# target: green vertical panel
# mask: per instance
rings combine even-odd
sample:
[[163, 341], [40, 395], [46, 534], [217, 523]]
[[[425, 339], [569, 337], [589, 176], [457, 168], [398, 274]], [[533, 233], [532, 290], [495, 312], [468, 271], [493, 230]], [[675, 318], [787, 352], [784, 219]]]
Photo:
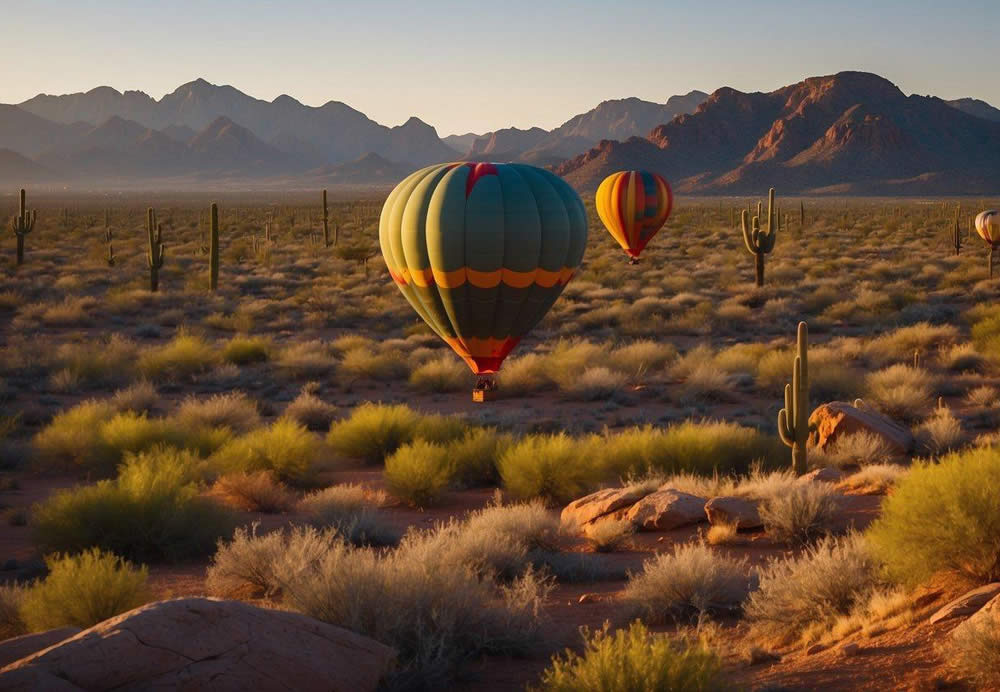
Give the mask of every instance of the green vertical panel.
[[[411, 273], [423, 272], [430, 268], [426, 237], [426, 219], [432, 193], [440, 180], [449, 170], [449, 166], [439, 166], [418, 182], [407, 200], [400, 224], [400, 234], [403, 257], [407, 266]], [[454, 332], [433, 282], [429, 287], [420, 287], [414, 279], [411, 283], [414, 293], [420, 302], [433, 326], [439, 334], [453, 336]]]
[[[465, 212], [465, 241], [466, 265], [471, 270], [491, 274], [502, 270], [504, 257], [504, 206], [499, 176], [495, 175], [483, 175], [477, 179], [468, 194]], [[469, 306], [468, 318], [472, 336], [485, 339], [492, 335], [494, 319], [499, 293], [499, 285], [486, 288], [476, 286], [470, 281], [468, 285]]]
[[[532, 273], [537, 269], [542, 240], [541, 222], [534, 196], [524, 178], [513, 166], [498, 166], [504, 206], [504, 224], [505, 238], [503, 267], [521, 273]], [[529, 286], [524, 288], [501, 283], [492, 336], [501, 339], [511, 336], [518, 314], [533, 289]]]
[[570, 239], [565, 266], [572, 268], [578, 267], [582, 261], [586, 247], [588, 231], [588, 222], [585, 206], [577, 193], [563, 179], [548, 171], [541, 169], [540, 173], [548, 179], [553, 188], [563, 200], [569, 221]]
[[[446, 273], [465, 268], [465, 209], [466, 203], [465, 188], [469, 173], [468, 166], [458, 166], [447, 172], [435, 189], [429, 204], [426, 222], [427, 226], [427, 250], [432, 268]], [[439, 285], [437, 289], [443, 307], [455, 334], [460, 337], [467, 336], [471, 333], [469, 326], [468, 309], [469, 300], [467, 283], [455, 288], [449, 288]]]
[[[539, 268], [548, 271], [559, 271], [564, 268], [570, 244], [570, 227], [569, 216], [563, 199], [543, 172], [536, 168], [517, 164], [518, 170], [529, 185], [535, 200], [541, 222], [541, 245], [539, 257]], [[531, 288], [515, 320], [511, 331], [513, 336], [520, 337], [532, 329], [545, 314], [561, 291], [560, 285], [549, 288], [535, 285]]]
[[[420, 180], [432, 174], [437, 165], [416, 171], [401, 182], [392, 192], [384, 205], [380, 219], [379, 233], [381, 250], [387, 262], [393, 266], [396, 271], [406, 267], [405, 258], [402, 249], [401, 226], [402, 217], [411, 193]], [[401, 292], [417, 313], [439, 336], [444, 335], [425, 309], [412, 284], [396, 284]]]

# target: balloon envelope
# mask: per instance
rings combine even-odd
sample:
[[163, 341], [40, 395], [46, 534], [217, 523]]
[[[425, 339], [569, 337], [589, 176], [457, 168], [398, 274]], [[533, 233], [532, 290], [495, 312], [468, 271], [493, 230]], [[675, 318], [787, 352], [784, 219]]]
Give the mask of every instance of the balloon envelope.
[[599, 216], [607, 229], [630, 257], [637, 258], [649, 241], [661, 228], [669, 216], [672, 208], [673, 198], [670, 186], [660, 175], [643, 171], [621, 171], [608, 176], [599, 187], [596, 194], [596, 208]]
[[989, 210], [980, 213], [975, 220], [975, 224], [977, 232], [988, 245], [992, 246], [1000, 242], [1000, 212], [993, 210]]
[[410, 175], [391, 192], [383, 208], [379, 228], [380, 247], [391, 277], [411, 305], [430, 327], [460, 355], [476, 374], [495, 373], [518, 341], [544, 317], [582, 261], [587, 237], [586, 211], [578, 195], [564, 180], [545, 170], [521, 164], [453, 163], [427, 167]]

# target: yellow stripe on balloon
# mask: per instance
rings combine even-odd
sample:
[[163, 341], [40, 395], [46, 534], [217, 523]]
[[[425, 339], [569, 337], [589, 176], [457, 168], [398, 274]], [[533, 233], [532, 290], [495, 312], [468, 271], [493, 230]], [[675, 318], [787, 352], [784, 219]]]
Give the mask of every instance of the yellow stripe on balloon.
[[567, 283], [574, 274], [574, 268], [566, 267], [552, 271], [543, 269], [521, 272], [505, 268], [488, 272], [479, 271], [465, 267], [456, 270], [446, 271], [429, 268], [415, 271], [407, 268], [399, 268], [388, 266], [389, 271], [403, 283], [425, 288], [432, 286], [453, 289], [458, 288], [467, 283], [475, 287], [485, 289], [494, 288], [501, 284], [514, 288], [526, 288], [536, 285], [545, 288]]

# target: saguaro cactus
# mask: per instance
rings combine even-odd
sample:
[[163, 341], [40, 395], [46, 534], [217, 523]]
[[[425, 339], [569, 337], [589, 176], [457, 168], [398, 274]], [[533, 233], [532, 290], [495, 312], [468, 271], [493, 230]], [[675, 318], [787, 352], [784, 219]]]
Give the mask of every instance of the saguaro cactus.
[[810, 412], [808, 381], [808, 362], [807, 358], [808, 342], [808, 330], [805, 322], [799, 322], [797, 334], [797, 353], [794, 360], [792, 383], [785, 386], [784, 395], [784, 408], [778, 413], [778, 432], [783, 442], [792, 449], [792, 464], [794, 472], [798, 475], [803, 475], [807, 469], [807, 456], [808, 420]]
[[331, 245], [330, 240], [328, 215], [327, 196], [327, 189], [322, 190], [323, 227], [324, 247], [328, 247]]
[[777, 234], [775, 209], [774, 205], [775, 191], [772, 187], [769, 191], [768, 204], [768, 212], [766, 224], [766, 231], [761, 229], [760, 221], [761, 211], [761, 206], [758, 202], [757, 214], [752, 219], [752, 224], [747, 210], [743, 212], [741, 221], [743, 237], [748, 251], [755, 256], [756, 286], [763, 286], [764, 278], [764, 256], [773, 250]]
[[24, 250], [24, 237], [34, 229], [37, 216], [37, 211], [33, 210], [29, 213], [26, 208], [26, 191], [21, 188], [20, 193], [19, 214], [13, 217], [10, 223], [11, 230], [15, 235], [17, 240], [16, 259], [16, 264], [20, 266], [23, 262]]
[[164, 246], [162, 243], [162, 229], [161, 225], [157, 223], [155, 212], [152, 208], [147, 208], [147, 226], [148, 244], [147, 259], [150, 272], [150, 291], [154, 292], [158, 291], [159, 268], [162, 268], [164, 259]]
[[210, 219], [209, 263], [210, 274], [209, 279], [209, 289], [213, 292], [217, 290], [219, 269], [219, 236], [218, 207], [216, 203], [211, 204]]
[[960, 255], [962, 244], [959, 218], [959, 214], [956, 214], [954, 226], [952, 233], [952, 241], [956, 256]]

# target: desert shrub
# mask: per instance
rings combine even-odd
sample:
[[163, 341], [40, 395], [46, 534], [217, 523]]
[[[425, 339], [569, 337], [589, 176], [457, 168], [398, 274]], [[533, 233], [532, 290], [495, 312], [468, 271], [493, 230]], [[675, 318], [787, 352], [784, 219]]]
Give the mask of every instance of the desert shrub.
[[984, 615], [978, 622], [966, 622], [954, 630], [944, 648], [949, 656], [951, 667], [965, 679], [975, 684], [977, 689], [988, 690], [1000, 688], [1000, 615], [994, 610]]
[[342, 539], [335, 529], [322, 530], [312, 527], [296, 527], [284, 528], [261, 535], [257, 534], [258, 524], [236, 529], [231, 541], [220, 541], [206, 573], [206, 590], [211, 595], [224, 598], [272, 598], [279, 594], [283, 583], [296, 572], [313, 564]]
[[641, 380], [650, 375], [659, 374], [671, 360], [677, 357], [677, 350], [669, 343], [661, 342], [645, 339], [617, 347], [612, 351], [608, 360], [608, 366], [624, 374], [634, 380]]
[[377, 353], [365, 347], [358, 347], [347, 351], [343, 356], [339, 366], [339, 372], [347, 376], [356, 378], [363, 377], [378, 380], [391, 380], [405, 378], [409, 372], [409, 365], [405, 357], [401, 352], [392, 350]]
[[586, 527], [584, 531], [584, 536], [590, 548], [596, 552], [613, 552], [627, 545], [630, 539], [635, 532], [635, 527], [632, 522], [628, 520], [605, 519], [594, 522]]
[[[845, 364], [845, 358], [837, 349], [813, 346], [809, 352], [809, 381], [811, 396], [816, 400], [843, 399], [850, 399], [858, 395], [862, 388], [862, 382], [857, 370], [849, 365]], [[777, 395], [783, 391], [784, 385], [791, 381], [794, 353], [791, 349], [769, 350], [762, 356], [758, 364], [757, 381], [759, 386]]]
[[126, 388], [116, 391], [110, 401], [111, 406], [118, 412], [131, 411], [138, 413], [147, 413], [159, 405], [160, 397], [155, 388], [150, 382], [143, 380], [133, 384]]
[[723, 401], [730, 398], [734, 389], [734, 384], [730, 375], [716, 366], [710, 358], [693, 366], [687, 373], [681, 386], [680, 399], [685, 402], [708, 401]]
[[403, 445], [418, 439], [436, 443], [445, 443], [462, 437], [470, 428], [462, 419], [453, 416], [431, 415], [422, 415], [403, 405], [383, 405], [366, 403], [354, 409], [348, 418], [333, 423], [327, 436], [327, 442], [332, 449], [344, 456], [361, 460], [371, 464], [379, 463]]
[[381, 491], [376, 493], [367, 490], [359, 485], [346, 484], [331, 486], [305, 495], [297, 504], [296, 511], [304, 515], [308, 522], [318, 526], [333, 528], [346, 540], [357, 545], [394, 545], [400, 540], [400, 532], [383, 518], [377, 508], [385, 502], [385, 493]]
[[748, 589], [745, 560], [739, 560], [716, 553], [708, 546], [698, 542], [674, 546], [672, 553], [664, 552], [644, 562], [642, 572], [631, 575], [623, 594], [623, 599], [628, 609], [648, 622], [663, 623], [671, 618], [736, 609], [745, 597]]
[[409, 384], [417, 390], [433, 392], [453, 392], [469, 388], [470, 381], [469, 372], [467, 366], [452, 355], [445, 355], [422, 364], [412, 371], [409, 378]]
[[494, 486], [499, 480], [497, 468], [498, 459], [513, 442], [509, 435], [499, 434], [494, 428], [475, 428], [470, 430], [461, 438], [448, 442], [446, 447], [451, 473], [451, 482], [459, 487]]
[[602, 438], [601, 444], [595, 445], [600, 465], [616, 476], [639, 475], [653, 471], [668, 474], [687, 472], [706, 475], [717, 473], [742, 473], [749, 470], [754, 461], [761, 461], [768, 466], [784, 464], [788, 452], [778, 440], [765, 436], [753, 429], [733, 423], [710, 421], [700, 422], [686, 421], [663, 429], [649, 427], [636, 428]]
[[337, 407], [324, 401], [311, 392], [304, 391], [288, 405], [283, 412], [284, 417], [297, 421], [308, 429], [314, 431], [321, 431], [328, 430], [337, 412]]
[[297, 572], [282, 589], [286, 605], [315, 618], [353, 630], [396, 648], [396, 667], [387, 683], [392, 687], [439, 689], [447, 687], [463, 660], [484, 654], [526, 653], [539, 642], [538, 611], [551, 585], [531, 570], [507, 586], [498, 586], [468, 569], [440, 569], [433, 554], [413, 548], [402, 547], [387, 554], [336, 544], [313, 564]]
[[525, 355], [508, 359], [498, 377], [499, 391], [503, 396], [520, 396], [552, 388], [556, 385], [546, 374], [546, 368], [547, 360], [537, 353], [530, 353]]
[[327, 345], [320, 341], [297, 342], [289, 345], [280, 351], [275, 361], [278, 366], [295, 376], [328, 376], [337, 364], [336, 360], [330, 353]]
[[140, 561], [173, 560], [209, 554], [217, 539], [232, 530], [233, 520], [228, 512], [211, 501], [199, 496], [198, 487], [191, 481], [199, 460], [192, 455], [170, 450], [157, 449], [149, 453], [127, 457], [116, 479], [101, 481], [96, 484], [58, 491], [32, 509], [32, 521], [36, 542], [46, 550], [72, 552], [92, 547], [98, 547], [129, 559]]
[[76, 467], [102, 475], [110, 475], [126, 454], [143, 452], [158, 446], [165, 446], [196, 451], [200, 455], [210, 454], [229, 438], [229, 431], [201, 426], [184, 427], [169, 419], [150, 418], [132, 411], [116, 413], [108, 403], [89, 401], [55, 415], [49, 425], [36, 435], [33, 442], [41, 464], [48, 467]]
[[769, 536], [775, 540], [790, 543], [794, 545], [805, 545], [830, 532], [836, 508], [836, 504], [830, 486], [822, 483], [808, 483], [798, 485], [783, 493], [771, 495], [759, 507], [760, 517]]
[[56, 349], [55, 364], [65, 372], [70, 380], [77, 384], [90, 387], [111, 385], [128, 380], [134, 371], [134, 365], [137, 349], [134, 343], [114, 333], [108, 340], [62, 344]]
[[863, 467], [840, 482], [839, 486], [845, 489], [874, 494], [884, 494], [896, 484], [908, 471], [907, 467], [895, 464], [874, 464]]
[[384, 475], [390, 493], [418, 507], [425, 507], [438, 502], [450, 483], [452, 472], [446, 447], [440, 445], [419, 440], [403, 446], [386, 458]]
[[225, 362], [240, 365], [267, 361], [270, 357], [273, 346], [270, 340], [264, 337], [236, 336], [226, 343], [222, 350], [222, 358]]
[[627, 376], [618, 371], [601, 366], [587, 368], [575, 379], [562, 389], [569, 398], [585, 401], [591, 401], [606, 400], [623, 389], [627, 381]]
[[290, 508], [294, 502], [294, 497], [285, 485], [276, 479], [270, 470], [261, 470], [251, 473], [237, 472], [224, 475], [217, 479], [211, 489], [211, 494], [228, 506], [246, 511], [269, 513], [283, 512]]
[[875, 339], [868, 345], [868, 353], [879, 362], [899, 361], [912, 362], [914, 351], [923, 352], [955, 341], [958, 336], [958, 329], [951, 325], [932, 325], [926, 322], [921, 322], [916, 324], [899, 328]]
[[884, 437], [870, 432], [863, 431], [840, 436], [823, 450], [815, 455], [825, 464], [841, 468], [856, 466], [862, 467], [874, 464], [882, 464], [894, 459], [897, 455]]
[[703, 641], [672, 640], [665, 636], [651, 634], [641, 622], [636, 622], [611, 634], [606, 623], [604, 628], [591, 633], [586, 627], [581, 630], [585, 643], [582, 655], [568, 649], [562, 656], [554, 656], [551, 665], [542, 675], [537, 692], [647, 692], [655, 690], [682, 690], [694, 692], [724, 689], [721, 658]]
[[881, 410], [891, 416], [908, 421], [917, 419], [929, 408], [933, 392], [933, 378], [924, 369], [898, 364], [870, 374], [866, 378], [866, 385], [869, 399]]
[[186, 378], [207, 371], [218, 363], [218, 355], [214, 346], [198, 336], [180, 330], [171, 341], [164, 345], [143, 351], [139, 359], [139, 368], [143, 375], [154, 380]]
[[916, 436], [923, 448], [932, 455], [940, 455], [959, 447], [964, 440], [965, 436], [961, 425], [948, 408], [939, 408], [916, 429]]
[[988, 360], [976, 350], [972, 344], [961, 344], [942, 351], [940, 359], [943, 366], [953, 372], [984, 372], [988, 366]]
[[1000, 532], [1000, 448], [984, 447], [946, 455], [937, 464], [925, 462], [915, 464], [883, 503], [882, 514], [869, 529], [868, 538], [876, 555], [884, 561], [890, 576], [903, 583], [916, 583], [939, 571], [953, 571], [984, 582], [1000, 579], [1000, 547], [996, 539]]
[[27, 633], [28, 629], [21, 615], [21, 607], [27, 588], [21, 585], [15, 584], [0, 584], [0, 641]]
[[603, 469], [585, 452], [586, 444], [562, 433], [555, 435], [531, 435], [523, 437], [503, 452], [498, 463], [498, 470], [506, 489], [514, 496], [520, 498], [543, 497], [557, 502], [564, 503], [581, 496], [596, 486], [605, 475]]
[[379, 463], [401, 446], [413, 440], [420, 417], [418, 413], [403, 405], [382, 405], [366, 403], [354, 409], [348, 418], [333, 423], [327, 436], [327, 442], [333, 450], [345, 456], [362, 460], [370, 464]]
[[114, 616], [140, 606], [148, 600], [149, 592], [147, 587], [148, 571], [146, 567], [136, 567], [118, 556], [93, 548], [76, 555], [54, 555], [46, 558], [48, 573], [44, 579], [35, 583], [25, 592], [20, 609], [21, 615], [29, 630], [38, 632], [69, 625], [85, 629]]
[[309, 478], [319, 451], [319, 442], [315, 436], [298, 423], [289, 419], [280, 419], [268, 427], [252, 431], [225, 444], [211, 457], [210, 462], [214, 467], [227, 472], [241, 471], [246, 472], [265, 470], [273, 472], [277, 478], [287, 482], [303, 482]]
[[857, 534], [839, 539], [828, 538], [806, 549], [801, 555], [774, 559], [759, 571], [759, 588], [751, 593], [744, 607], [744, 613], [751, 622], [753, 632], [769, 641], [786, 645], [801, 637], [808, 629], [833, 623], [839, 615], [847, 615], [859, 604], [864, 603], [880, 584], [878, 564], [861, 538]]
[[184, 427], [226, 427], [237, 433], [245, 433], [259, 426], [261, 421], [256, 403], [240, 392], [233, 392], [226, 394], [219, 394], [202, 399], [192, 396], [187, 397], [179, 407], [174, 417], [178, 424]]

